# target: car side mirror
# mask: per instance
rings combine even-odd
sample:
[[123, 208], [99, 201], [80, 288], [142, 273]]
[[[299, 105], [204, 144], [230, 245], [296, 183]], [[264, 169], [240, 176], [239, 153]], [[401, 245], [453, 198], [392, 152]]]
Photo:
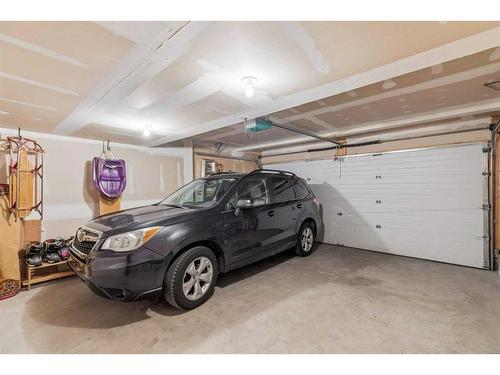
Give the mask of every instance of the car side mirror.
[[237, 202], [235, 213], [236, 216], [238, 216], [241, 210], [252, 208], [254, 204], [252, 199], [239, 199]]
[[253, 201], [250, 199], [241, 199], [237, 201], [237, 208], [243, 209], [248, 208], [252, 208], [253, 206]]

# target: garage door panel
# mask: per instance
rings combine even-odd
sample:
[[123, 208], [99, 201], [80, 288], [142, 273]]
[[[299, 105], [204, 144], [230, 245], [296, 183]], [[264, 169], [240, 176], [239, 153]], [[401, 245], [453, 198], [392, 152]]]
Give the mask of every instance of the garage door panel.
[[[359, 190], [342, 193], [334, 189], [326, 189], [326, 191], [313, 190], [325, 207], [329, 207], [334, 212], [349, 212], [353, 210], [360, 211], [372, 210], [385, 211], [405, 211], [409, 210], [422, 211], [450, 210], [463, 209], [479, 209], [483, 206], [484, 202], [483, 198], [475, 194], [479, 188], [468, 192], [466, 188], [462, 191], [456, 190], [446, 191], [435, 189], [421, 191], [415, 188], [406, 188], [385, 190], [371, 189], [367, 189], [364, 193], [362, 188], [357, 189]], [[473, 196], [468, 199], [463, 199], [469, 192]], [[332, 208], [332, 201], [334, 204]]]
[[289, 170], [306, 179], [321, 202], [325, 230], [324, 241], [330, 243], [446, 262], [482, 268], [488, 266], [487, 243], [484, 238], [488, 220], [482, 205], [486, 203], [485, 186], [487, 179], [482, 173], [487, 170], [487, 153], [482, 152], [484, 145], [477, 144], [444, 148], [427, 149], [343, 158], [339, 160], [327, 160], [273, 165], [272, 168]]
[[[390, 253], [414, 257], [417, 253], [419, 258], [427, 259], [456, 264], [482, 268], [484, 267], [484, 256], [483, 252], [473, 251], [477, 248], [483, 248], [483, 238], [461, 238], [460, 234], [454, 238], [450, 238], [442, 236], [425, 236], [407, 229], [389, 237], [387, 236], [381, 236], [382, 240], [385, 240], [385, 246], [379, 251], [384, 251], [384, 247]], [[464, 248], [471, 250], [458, 252], [455, 250]], [[432, 246], [428, 245], [432, 242]]]
[[333, 223], [336, 225], [365, 225], [370, 230], [375, 229], [380, 226], [377, 230], [382, 234], [389, 233], [389, 235], [408, 229], [413, 233], [419, 233], [418, 236], [455, 236], [463, 238], [482, 238], [483, 232], [482, 222], [475, 220], [473, 215], [463, 209], [455, 212], [419, 213], [398, 213], [394, 214], [386, 213], [346, 213], [341, 216], [335, 215], [330, 216], [325, 220], [325, 224]]
[[[431, 169], [432, 173], [442, 172], [445, 173], [450, 173], [454, 172], [459, 173], [464, 170], [460, 169], [460, 165], [464, 165], [468, 170], [472, 170], [476, 167], [480, 166], [477, 160], [464, 160], [464, 155], [456, 155], [452, 156], [448, 153], [441, 153], [438, 155], [430, 155], [428, 152], [427, 155], [419, 157], [418, 155], [411, 160], [405, 160], [406, 155], [400, 154], [396, 154], [392, 157], [387, 154], [370, 158], [372, 159], [346, 161], [348, 160], [343, 158], [342, 166], [349, 166], [349, 170], [345, 170], [345, 174], [361, 174], [365, 173], [369, 174], [375, 172], [383, 171], [389, 173], [403, 173], [420, 172]], [[446, 160], [441, 159], [446, 157]], [[339, 163], [338, 161], [333, 163]]]
[[[362, 224], [358, 222], [346, 222], [344, 223], [335, 223], [332, 227], [339, 235], [332, 233], [325, 237], [325, 242], [395, 254], [439, 261], [482, 268], [484, 260], [483, 253], [472, 250], [482, 246], [483, 242], [482, 238], [475, 236], [466, 237], [462, 236], [459, 229], [452, 233], [453, 237], [444, 236], [438, 231], [429, 231], [424, 228], [414, 230], [406, 228], [395, 230], [383, 224], [380, 230], [366, 223]], [[467, 248], [471, 250], [467, 252], [456, 252], [461, 248]]]

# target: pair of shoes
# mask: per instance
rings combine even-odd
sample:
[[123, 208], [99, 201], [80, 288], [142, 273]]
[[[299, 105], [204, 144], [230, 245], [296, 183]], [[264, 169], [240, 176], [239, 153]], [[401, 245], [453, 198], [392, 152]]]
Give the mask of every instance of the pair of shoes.
[[42, 261], [44, 246], [44, 244], [40, 242], [36, 241], [32, 241], [27, 245], [26, 250], [26, 261], [29, 266], [33, 267], [37, 267], [42, 265]]
[[65, 242], [63, 238], [59, 237], [55, 239], [47, 239], [44, 244], [45, 244], [44, 252], [43, 257], [43, 261], [50, 263], [56, 263], [61, 261], [61, 257], [60, 255], [61, 249], [65, 246]]

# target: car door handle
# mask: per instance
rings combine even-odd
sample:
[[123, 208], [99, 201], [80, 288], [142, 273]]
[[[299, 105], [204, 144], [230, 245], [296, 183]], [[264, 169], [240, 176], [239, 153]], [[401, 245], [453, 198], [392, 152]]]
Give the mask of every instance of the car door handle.
[[300, 204], [297, 204], [297, 208], [301, 209], [302, 208], [302, 204], [298, 203]]
[[274, 215], [274, 211], [272, 210], [270, 211], [268, 211], [267, 214], [269, 217], [273, 217]]

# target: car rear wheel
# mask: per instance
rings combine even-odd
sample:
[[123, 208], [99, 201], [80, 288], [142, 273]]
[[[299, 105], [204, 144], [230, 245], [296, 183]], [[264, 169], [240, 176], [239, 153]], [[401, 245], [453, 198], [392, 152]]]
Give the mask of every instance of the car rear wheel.
[[314, 242], [314, 229], [311, 223], [305, 221], [302, 225], [299, 231], [298, 236], [296, 248], [296, 254], [299, 256], [306, 256], [311, 255]]
[[167, 302], [173, 306], [180, 309], [192, 309], [198, 307], [209, 299], [213, 295], [215, 283], [218, 275], [217, 260], [213, 252], [209, 248], [202, 246], [198, 246], [190, 249], [183, 253], [176, 259], [172, 263], [167, 270], [164, 281], [164, 296]]

